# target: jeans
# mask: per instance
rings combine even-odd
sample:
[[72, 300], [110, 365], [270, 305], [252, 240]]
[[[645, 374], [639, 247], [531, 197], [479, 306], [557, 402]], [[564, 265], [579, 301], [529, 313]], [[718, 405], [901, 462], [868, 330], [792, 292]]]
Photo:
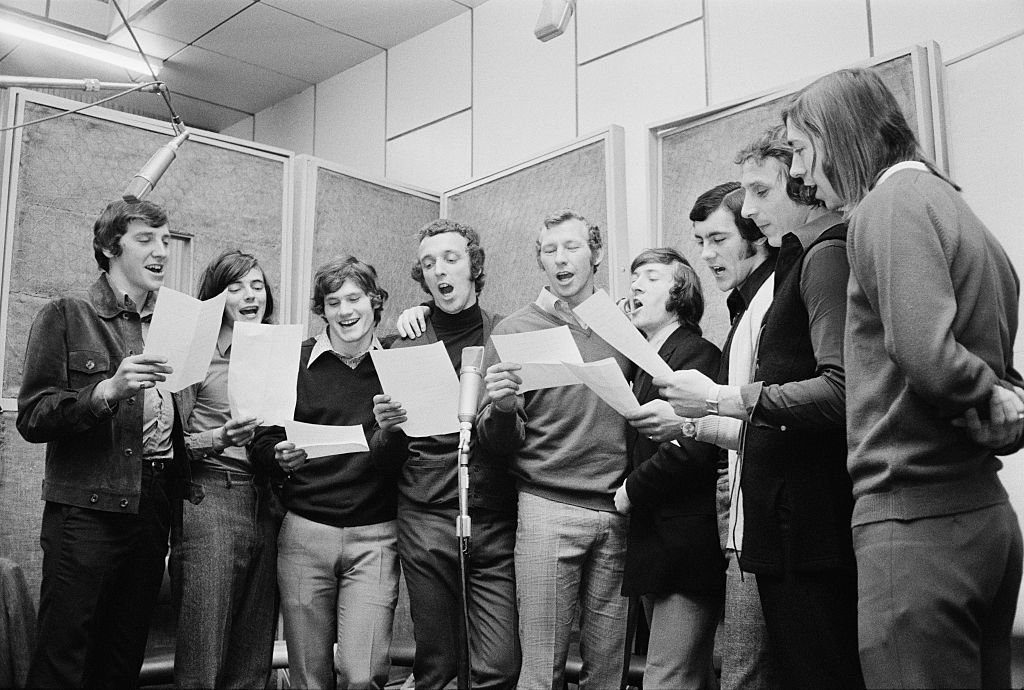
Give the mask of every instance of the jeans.
[[[462, 626], [458, 540], [455, 534], [456, 508], [426, 508], [400, 503], [398, 545], [409, 594], [416, 648], [413, 671], [418, 688], [441, 688], [457, 676]], [[481, 516], [481, 510], [473, 513], [470, 555], [467, 564], [470, 633], [469, 638], [472, 686], [478, 689], [515, 687], [521, 661], [517, 626], [513, 553], [515, 538], [514, 516], [495, 515]]]
[[268, 509], [269, 489], [254, 486], [253, 475], [206, 469], [193, 469], [193, 481], [204, 486], [205, 496], [199, 506], [183, 501], [181, 527], [174, 530], [170, 562], [173, 599], [178, 618], [176, 635], [175, 684], [179, 687], [204, 688], [249, 688], [266, 686], [271, 669], [277, 612], [276, 569], [276, 527]]
[[858, 571], [858, 601], [860, 658], [868, 687], [1003, 688], [1011, 685], [1011, 635], [1022, 571], [1022, 538], [1016, 514], [1008, 502], [968, 512], [906, 521], [889, 520], [855, 527], [853, 532]]
[[289, 661], [289, 675], [292, 688], [382, 688], [387, 683], [390, 667], [390, 650], [394, 613], [397, 602], [399, 575], [395, 521], [352, 527], [335, 527], [311, 521], [289, 511], [284, 518], [278, 540], [278, 576]]
[[552, 501], [521, 491], [519, 495], [519, 511], [515, 558], [520, 637], [523, 649], [523, 662], [518, 687], [530, 690], [542, 688], [563, 689], [564, 670], [573, 620], [578, 617], [581, 631], [580, 650], [582, 662], [579, 688], [615, 689], [623, 685], [628, 600], [621, 595], [628, 518], [613, 512], [597, 511]]
[[171, 514], [166, 473], [143, 464], [139, 511], [135, 515], [93, 510], [52, 502], [45, 503], [40, 540], [43, 552], [43, 563], [37, 643], [27, 678], [27, 687], [135, 687], [143, 660], [150, 620], [162, 582]]

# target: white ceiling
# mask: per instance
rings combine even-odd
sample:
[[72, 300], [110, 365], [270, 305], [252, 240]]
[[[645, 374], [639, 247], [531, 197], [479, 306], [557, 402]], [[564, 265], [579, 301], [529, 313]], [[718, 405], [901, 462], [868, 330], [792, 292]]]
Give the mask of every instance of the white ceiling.
[[[164, 61], [159, 77], [169, 87], [173, 106], [188, 126], [217, 131], [226, 127], [483, 3], [483, 0], [118, 0], [146, 54]], [[131, 38], [109, 0], [0, 0], [0, 19], [30, 17], [122, 46], [135, 48]], [[113, 82], [147, 81], [137, 74], [26, 41], [0, 36], [0, 75], [67, 78], [93, 78]], [[131, 94], [109, 106], [161, 119], [169, 118], [161, 97], [153, 94]], [[74, 99], [94, 101], [109, 94], [56, 92]]]

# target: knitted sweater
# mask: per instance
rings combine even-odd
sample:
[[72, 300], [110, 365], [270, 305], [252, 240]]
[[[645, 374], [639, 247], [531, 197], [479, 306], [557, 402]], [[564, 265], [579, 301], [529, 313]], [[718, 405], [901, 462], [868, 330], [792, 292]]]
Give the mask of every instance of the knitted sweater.
[[[511, 472], [517, 478], [519, 490], [556, 501], [596, 510], [614, 511], [614, 494], [627, 472], [626, 431], [627, 425], [624, 419], [586, 386], [580, 384], [532, 391], [519, 396], [515, 412], [504, 412], [488, 403], [478, 418], [479, 440], [492, 453], [512, 453]], [[591, 330], [570, 324], [569, 328], [585, 363], [614, 357], [627, 377], [633, 368], [628, 360]], [[566, 324], [531, 303], [505, 318], [495, 329], [494, 334], [516, 333], [559, 327]], [[485, 356], [486, 366], [499, 361], [493, 343], [489, 341]]]
[[[282, 482], [281, 499], [287, 509], [315, 522], [340, 527], [374, 524], [396, 519], [396, 465], [383, 460], [374, 444], [369, 452], [350, 453], [309, 459]], [[367, 439], [371, 439], [374, 424], [372, 397], [382, 391], [372, 360], [368, 355], [353, 370], [331, 352], [323, 353], [307, 368], [315, 338], [310, 338], [303, 343], [300, 357], [294, 420], [302, 422], [335, 425], [363, 425]], [[274, 446], [286, 438], [283, 426], [258, 427], [251, 449], [251, 458], [280, 480], [284, 475], [274, 459]]]
[[1013, 368], [1013, 344], [1017, 326], [1019, 281], [1001, 245], [948, 183], [928, 172], [901, 169], [872, 190], [852, 213], [848, 246], [850, 277], [844, 359], [846, 364], [849, 461], [855, 499], [853, 525], [888, 519], [910, 519], [968, 511], [1007, 499], [995, 472], [1002, 466], [992, 451], [973, 442], [965, 430], [952, 426], [950, 420], [975, 407], [986, 417], [991, 388], [1000, 381], [1021, 385], [1021, 377]]

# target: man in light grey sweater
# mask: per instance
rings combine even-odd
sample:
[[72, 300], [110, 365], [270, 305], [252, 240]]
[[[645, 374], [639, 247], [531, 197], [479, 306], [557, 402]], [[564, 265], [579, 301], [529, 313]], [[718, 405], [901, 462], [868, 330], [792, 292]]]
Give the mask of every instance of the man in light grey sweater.
[[[478, 421], [479, 442], [489, 451], [510, 456], [510, 469], [518, 484], [518, 520], [515, 560], [523, 660], [519, 683], [524, 688], [562, 688], [572, 620], [579, 610], [582, 658], [580, 688], [617, 688], [623, 683], [627, 600], [620, 595], [625, 551], [627, 518], [614, 510], [614, 494], [627, 472], [626, 422], [584, 385], [564, 386], [520, 393], [519, 363], [498, 362], [493, 344], [489, 344], [485, 358], [490, 365], [485, 378], [489, 400]], [[585, 362], [614, 357], [625, 374], [630, 373], [630, 363], [575, 316], [572, 309], [594, 293], [595, 270], [603, 255], [599, 228], [574, 211], [564, 210], [545, 220], [536, 245], [538, 261], [549, 281], [535, 302], [511, 314], [494, 329], [496, 335], [567, 326]]]

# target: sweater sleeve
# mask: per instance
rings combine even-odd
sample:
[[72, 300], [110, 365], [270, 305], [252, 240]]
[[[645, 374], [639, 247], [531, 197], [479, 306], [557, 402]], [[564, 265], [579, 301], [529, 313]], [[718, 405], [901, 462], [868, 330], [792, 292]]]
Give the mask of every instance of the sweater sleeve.
[[742, 395], [752, 423], [767, 427], [789, 426], [793, 428], [840, 429], [845, 427], [845, 374], [842, 357], [846, 310], [846, 289], [849, 270], [845, 244], [840, 241], [828, 241], [814, 247], [807, 253], [800, 281], [801, 296], [807, 309], [811, 342], [816, 362], [816, 376], [805, 380], [771, 385], [756, 383], [743, 387]]
[[[494, 454], [507, 455], [514, 453], [524, 445], [526, 436], [526, 419], [523, 395], [517, 395], [515, 408], [510, 411], [498, 408], [489, 400], [480, 410], [477, 421], [477, 438], [482, 448]], [[484, 364], [485, 370], [500, 360], [492, 341], [489, 338], [485, 349]]]
[[885, 350], [905, 376], [911, 389], [945, 417], [956, 417], [969, 408], [987, 404], [992, 388], [998, 382], [995, 373], [983, 360], [956, 341], [952, 327], [958, 309], [947, 252], [955, 253], [960, 240], [958, 229], [952, 225], [957, 217], [955, 208], [941, 208], [924, 196], [916, 186], [900, 185], [898, 194], [889, 189], [869, 207], [862, 208], [851, 224], [851, 271], [883, 325]]
[[281, 426], [263, 426], [256, 429], [254, 436], [248, 448], [250, 459], [254, 466], [267, 473], [271, 478], [280, 479], [284, 477], [284, 473], [275, 460], [275, 445], [286, 438], [285, 428]]

